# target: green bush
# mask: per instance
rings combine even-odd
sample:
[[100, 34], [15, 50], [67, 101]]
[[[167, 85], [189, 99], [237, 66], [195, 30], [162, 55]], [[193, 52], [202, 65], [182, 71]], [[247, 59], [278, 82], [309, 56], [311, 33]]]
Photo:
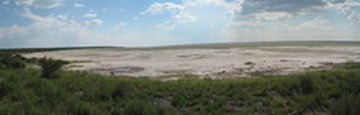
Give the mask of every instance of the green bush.
[[46, 78], [56, 78], [55, 72], [58, 70], [64, 65], [68, 64], [68, 62], [60, 60], [55, 60], [51, 58], [47, 58], [45, 57], [41, 59], [40, 58], [38, 62], [39, 64], [42, 68], [42, 73], [41, 77]]
[[21, 69], [26, 67], [25, 61], [26, 63], [26, 58], [25, 58], [18, 54], [6, 53], [0, 53], [0, 69]]

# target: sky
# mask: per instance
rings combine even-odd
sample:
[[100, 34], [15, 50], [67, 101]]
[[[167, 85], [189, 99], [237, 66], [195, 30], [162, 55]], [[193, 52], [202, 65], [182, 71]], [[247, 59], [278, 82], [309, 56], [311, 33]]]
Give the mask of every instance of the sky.
[[0, 0], [0, 48], [48, 47], [99, 46], [119, 46], [134, 47], [191, 44], [235, 42], [281, 41], [287, 41], [314, 40], [319, 41], [323, 40], [330, 41], [360, 41], [360, 0]]

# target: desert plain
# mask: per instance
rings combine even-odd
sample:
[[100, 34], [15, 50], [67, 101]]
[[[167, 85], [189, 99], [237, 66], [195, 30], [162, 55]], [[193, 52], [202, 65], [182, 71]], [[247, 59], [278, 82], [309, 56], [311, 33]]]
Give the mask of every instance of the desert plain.
[[29, 58], [34, 57], [50, 57], [56, 59], [68, 60], [74, 62], [64, 67], [65, 69], [79, 71], [90, 71], [101, 74], [119, 76], [144, 77], [156, 77], [169, 76], [183, 74], [189, 74], [201, 77], [219, 78], [238, 77], [246, 77], [266, 75], [281, 75], [323, 70], [330, 69], [339, 63], [352, 62], [360, 62], [360, 42], [342, 42], [309, 41], [305, 42], [264, 42], [242, 43], [232, 43], [196, 45], [186, 45], [172, 46], [154, 47], [132, 48], [115, 47], [101, 48], [78, 49], [30, 53], [22, 55]]

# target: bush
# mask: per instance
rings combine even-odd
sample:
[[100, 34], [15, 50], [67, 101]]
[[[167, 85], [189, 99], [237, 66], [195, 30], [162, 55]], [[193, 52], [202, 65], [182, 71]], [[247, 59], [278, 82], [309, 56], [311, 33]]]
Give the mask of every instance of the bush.
[[46, 78], [56, 78], [55, 72], [58, 70], [64, 65], [68, 64], [68, 62], [60, 60], [56, 60], [49, 58], [43, 57], [45, 58], [40, 59], [38, 62], [40, 66], [41, 66], [43, 70], [42, 69], [42, 73], [41, 77]]
[[0, 53], [0, 69], [21, 69], [26, 67], [25, 60], [26, 62], [26, 58], [25, 58], [18, 54], [6, 53]]

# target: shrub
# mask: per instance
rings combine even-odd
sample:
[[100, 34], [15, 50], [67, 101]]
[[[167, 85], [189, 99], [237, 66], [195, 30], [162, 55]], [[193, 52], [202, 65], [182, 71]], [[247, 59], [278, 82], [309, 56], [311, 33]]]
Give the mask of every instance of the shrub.
[[6, 53], [0, 53], [0, 69], [21, 69], [26, 67], [25, 60], [26, 62], [26, 58], [25, 58], [18, 54]]
[[43, 57], [45, 58], [40, 59], [38, 62], [40, 66], [41, 66], [43, 70], [42, 69], [42, 73], [41, 77], [46, 78], [56, 78], [55, 72], [60, 69], [63, 65], [68, 64], [68, 62], [60, 60], [56, 60], [49, 58]]

